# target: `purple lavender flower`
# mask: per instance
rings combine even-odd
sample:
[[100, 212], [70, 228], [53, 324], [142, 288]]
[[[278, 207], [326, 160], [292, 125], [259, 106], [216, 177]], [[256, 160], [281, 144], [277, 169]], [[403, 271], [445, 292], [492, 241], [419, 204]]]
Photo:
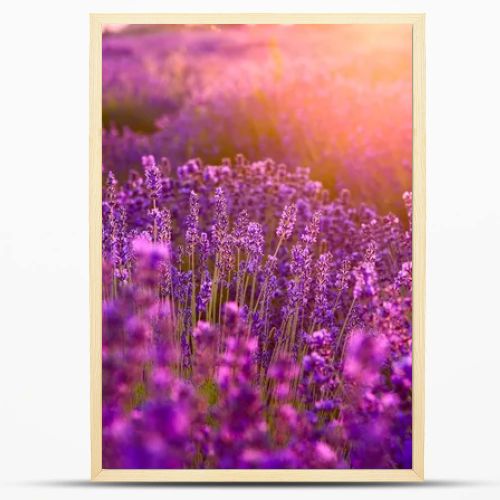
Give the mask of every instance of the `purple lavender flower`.
[[191, 254], [193, 252], [195, 247], [198, 242], [199, 236], [199, 198], [197, 194], [193, 191], [191, 191], [189, 201], [189, 210], [188, 227], [186, 233], [186, 243]]
[[336, 275], [335, 283], [335, 287], [338, 289], [339, 293], [346, 289], [349, 286], [351, 266], [350, 261], [346, 259], [344, 259], [341, 264], [340, 268]]
[[197, 310], [199, 314], [205, 311], [209, 300], [211, 296], [212, 288], [212, 283], [211, 279], [210, 274], [206, 271], [202, 280], [197, 300]]
[[107, 177], [106, 181], [105, 194], [105, 200], [109, 206], [114, 207], [116, 203], [116, 191], [117, 181], [112, 171], [109, 171]]
[[348, 342], [344, 367], [344, 375], [350, 380], [358, 384], [372, 386], [380, 379], [380, 371], [387, 359], [389, 343], [385, 337], [381, 335], [371, 335], [361, 331], [357, 331], [352, 333]]
[[210, 252], [210, 244], [207, 233], [201, 231], [198, 243], [199, 247], [200, 268], [206, 270]]
[[228, 233], [229, 222], [228, 218], [226, 201], [223, 189], [221, 187], [217, 187], [215, 195], [215, 222], [213, 230], [213, 240], [216, 250], [222, 243], [223, 239], [227, 237]]
[[244, 209], [239, 212], [238, 216], [234, 225], [233, 234], [234, 241], [237, 248], [241, 248], [244, 247], [247, 241], [247, 236], [249, 221], [248, 211]]
[[112, 260], [115, 271], [115, 277], [122, 282], [127, 280], [129, 275], [129, 268], [131, 256], [129, 238], [127, 233], [126, 220], [126, 214], [123, 206], [120, 206], [118, 216], [116, 220], [111, 246], [112, 248]]
[[139, 283], [152, 287], [159, 283], [160, 273], [163, 264], [168, 261], [170, 253], [166, 245], [152, 242], [144, 237], [138, 237], [132, 241], [133, 252], [136, 262], [136, 278]]
[[158, 237], [159, 241], [163, 243], [170, 244], [172, 239], [172, 218], [170, 210], [166, 209], [162, 209], [160, 212], [157, 224], [158, 232]]
[[161, 189], [161, 172], [159, 168], [156, 164], [154, 157], [151, 155], [142, 157], [142, 163], [145, 170], [145, 175], [146, 185], [149, 191], [150, 195], [153, 200], [157, 199], [160, 193]]
[[355, 283], [354, 290], [354, 296], [356, 299], [373, 297], [376, 293], [376, 287], [377, 275], [374, 264], [371, 262], [364, 262], [359, 267], [354, 270]]
[[325, 326], [330, 318], [330, 312], [329, 282], [333, 260], [331, 253], [327, 252], [319, 256], [316, 266], [316, 279], [315, 290], [314, 313], [317, 322], [320, 327]]
[[276, 231], [276, 235], [283, 240], [288, 240], [291, 236], [295, 225], [297, 213], [297, 208], [296, 204], [286, 205], [283, 211]]
[[244, 245], [248, 254], [249, 259], [248, 262], [248, 271], [251, 273], [255, 273], [259, 265], [263, 255], [264, 239], [262, 228], [260, 224], [251, 222], [247, 227], [247, 231]]
[[304, 242], [306, 246], [310, 246], [316, 242], [319, 231], [319, 226], [320, 222], [321, 212], [316, 211], [313, 215], [311, 222], [306, 226], [304, 233], [301, 237], [302, 241]]

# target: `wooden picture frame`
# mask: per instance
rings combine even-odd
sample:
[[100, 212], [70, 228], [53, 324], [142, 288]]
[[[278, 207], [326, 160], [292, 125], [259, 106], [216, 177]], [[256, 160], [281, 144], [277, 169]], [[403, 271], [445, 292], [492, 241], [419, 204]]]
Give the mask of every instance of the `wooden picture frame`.
[[[91, 478], [95, 481], [234, 482], [408, 482], [422, 481], [424, 477], [424, 332], [425, 298], [425, 81], [424, 14], [90, 14], [90, 248], [90, 346], [91, 382]], [[377, 470], [300, 470], [296, 469], [264, 470], [206, 470], [160, 470], [102, 469], [102, 422], [101, 417], [102, 403], [101, 300], [102, 296], [101, 273], [102, 266], [101, 241], [102, 222], [101, 205], [102, 72], [102, 25], [114, 23], [134, 24], [231, 24], [235, 23], [254, 24], [411, 24], [413, 29], [413, 272], [413, 408], [412, 416], [413, 468], [406, 470], [381, 469]]]

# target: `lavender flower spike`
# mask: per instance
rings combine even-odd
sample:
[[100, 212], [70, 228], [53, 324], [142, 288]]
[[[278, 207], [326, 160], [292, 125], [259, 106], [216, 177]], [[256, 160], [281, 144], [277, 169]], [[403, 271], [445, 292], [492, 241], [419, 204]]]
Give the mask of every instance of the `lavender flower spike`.
[[186, 242], [189, 248], [190, 253], [192, 253], [196, 244], [198, 243], [199, 237], [199, 198], [197, 194], [193, 191], [191, 191], [189, 201], [189, 210], [188, 227], [186, 233]]
[[248, 224], [247, 232], [245, 241], [246, 245], [246, 249], [249, 255], [248, 270], [250, 273], [254, 273], [260, 263], [263, 253], [264, 242], [264, 238], [262, 228], [260, 224], [252, 222]]
[[223, 189], [221, 187], [217, 187], [215, 195], [215, 222], [213, 232], [213, 239], [215, 247], [218, 249], [222, 242], [225, 237], [227, 236], [229, 223], [227, 209], [227, 205]]
[[301, 237], [302, 240], [305, 244], [307, 246], [314, 244], [316, 242], [319, 231], [319, 227], [321, 215], [321, 211], [316, 211], [313, 215], [311, 222], [306, 226], [304, 233]]
[[151, 155], [142, 158], [143, 165], [145, 170], [145, 175], [146, 187], [148, 188], [150, 195], [153, 200], [157, 199], [160, 193], [161, 189], [161, 172], [159, 168], [156, 164], [154, 157]]
[[276, 235], [282, 240], [288, 240], [292, 233], [295, 225], [297, 212], [297, 206], [294, 204], [290, 204], [285, 206], [280, 219], [278, 227], [276, 231]]

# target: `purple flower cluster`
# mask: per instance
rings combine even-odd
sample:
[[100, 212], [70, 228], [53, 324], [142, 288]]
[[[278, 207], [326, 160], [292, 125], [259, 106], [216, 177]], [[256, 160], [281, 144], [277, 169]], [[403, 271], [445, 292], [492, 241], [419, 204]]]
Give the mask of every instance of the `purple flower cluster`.
[[[142, 174], [134, 170], [120, 183], [110, 171], [103, 186], [103, 467], [117, 468], [411, 468], [412, 406], [412, 281], [411, 226], [392, 215], [382, 215], [369, 206], [354, 203], [346, 189], [335, 199], [302, 168], [288, 167], [270, 160], [250, 162], [240, 155], [219, 165], [205, 165], [197, 158], [172, 171], [167, 160], [144, 155]], [[411, 196], [406, 193], [401, 203], [411, 215]]]

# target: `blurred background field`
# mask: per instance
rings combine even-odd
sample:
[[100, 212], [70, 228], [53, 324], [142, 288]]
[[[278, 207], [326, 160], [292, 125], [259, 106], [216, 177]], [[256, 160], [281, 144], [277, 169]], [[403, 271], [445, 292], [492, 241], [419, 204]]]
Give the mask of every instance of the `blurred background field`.
[[103, 36], [103, 169], [111, 169], [123, 179], [131, 168], [140, 169], [142, 155], [167, 156], [175, 167], [196, 156], [206, 163], [220, 164], [221, 159], [241, 153], [252, 161], [268, 157], [291, 166], [310, 167], [314, 180], [319, 180], [335, 194], [343, 187], [349, 188], [355, 199], [401, 215], [405, 212], [400, 195], [411, 187], [412, 127], [412, 68], [411, 25], [289, 25], [147, 26], [108, 26]]

